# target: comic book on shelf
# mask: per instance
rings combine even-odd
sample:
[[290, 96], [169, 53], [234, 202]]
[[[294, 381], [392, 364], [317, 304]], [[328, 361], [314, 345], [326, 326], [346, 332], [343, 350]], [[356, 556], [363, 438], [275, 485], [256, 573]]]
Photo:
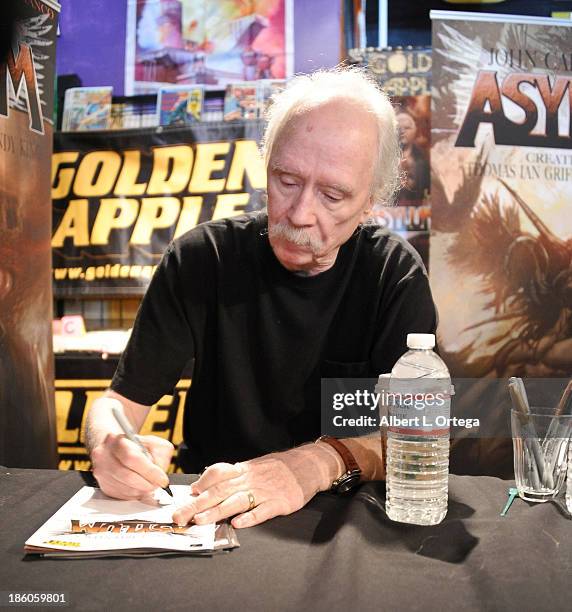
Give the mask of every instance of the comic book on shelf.
[[204, 88], [199, 86], [172, 86], [170, 87], [163, 87], [159, 89], [157, 101], [157, 106], [158, 124], [162, 126], [182, 126], [201, 121], [202, 117], [204, 94]]
[[230, 121], [240, 119], [257, 119], [260, 115], [260, 104], [257, 83], [240, 82], [229, 84], [226, 88], [224, 104], [224, 121]]
[[77, 131], [100, 130], [108, 129], [111, 121], [111, 109], [113, 88], [109, 86], [103, 87], [87, 87], [71, 88], [65, 91], [62, 125], [62, 131]]
[[272, 97], [276, 94], [284, 90], [286, 86], [286, 80], [277, 80], [266, 79], [258, 81], [257, 85], [258, 89], [258, 105], [260, 117], [264, 117], [268, 109], [272, 103]]

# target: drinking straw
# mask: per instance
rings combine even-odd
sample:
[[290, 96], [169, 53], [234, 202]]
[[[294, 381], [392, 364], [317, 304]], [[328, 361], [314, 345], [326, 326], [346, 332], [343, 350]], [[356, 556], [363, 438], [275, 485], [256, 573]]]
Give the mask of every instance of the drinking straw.
[[[563, 393], [555, 410], [554, 416], [551, 421], [544, 440], [543, 443], [543, 449], [546, 453], [551, 440], [558, 438], [570, 438], [570, 423], [565, 423], [562, 427], [562, 435], [558, 435], [561, 424], [558, 417], [564, 415], [569, 415], [572, 407], [572, 378], [568, 383]], [[567, 420], [572, 421], [572, 418]]]
[[528, 471], [530, 475], [534, 489], [539, 491], [543, 486], [540, 479], [536, 461], [534, 455], [532, 445], [532, 441], [529, 437], [524, 440], [525, 445], [528, 449], [525, 455], [528, 459]]
[[557, 458], [555, 455], [555, 447], [560, 439], [569, 439], [571, 435], [572, 420], [572, 416], [562, 425], [558, 417], [565, 415], [570, 415], [572, 406], [572, 378], [568, 383], [560, 399], [542, 444], [542, 448], [548, 460], [548, 467], [552, 475], [554, 468], [554, 463]]
[[523, 393], [524, 385], [521, 379], [514, 377], [509, 379], [508, 387], [514, 409], [519, 413], [523, 431], [534, 456], [540, 482], [551, 488], [553, 487], [553, 480], [552, 476], [545, 468], [545, 458], [533, 423], [530, 417], [530, 411], [525, 390]]
[[[534, 459], [538, 457], [538, 453], [534, 454], [535, 446], [531, 438], [527, 438], [526, 443], [530, 459], [531, 469], [531, 475], [534, 487], [539, 489], [544, 486], [544, 479], [547, 479], [546, 486], [552, 489], [553, 485], [552, 470], [545, 470], [542, 478], [538, 477], [540, 469], [537, 465], [537, 461]], [[525, 386], [522, 378], [516, 377], [512, 377], [513, 382], [517, 385], [518, 391], [522, 399], [527, 414], [530, 415], [530, 406]], [[533, 421], [529, 418], [528, 427], [531, 434], [533, 436], [537, 447], [539, 444]], [[544, 448], [541, 444], [543, 466], [545, 466], [547, 460], [544, 452]]]
[[572, 379], [570, 379], [562, 395], [555, 411], [555, 416], [559, 416], [565, 414], [570, 414], [570, 409], [572, 406]]

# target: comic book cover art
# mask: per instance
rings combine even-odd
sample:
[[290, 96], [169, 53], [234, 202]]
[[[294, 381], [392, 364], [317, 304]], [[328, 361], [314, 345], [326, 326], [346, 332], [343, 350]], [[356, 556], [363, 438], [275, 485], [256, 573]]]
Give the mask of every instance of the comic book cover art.
[[224, 107], [224, 121], [230, 121], [240, 119], [257, 119], [260, 115], [260, 102], [257, 83], [235, 83], [227, 86], [225, 94]]
[[429, 160], [430, 154], [430, 96], [426, 95], [419, 96], [393, 97], [392, 101], [395, 108], [402, 156], [400, 168], [402, 175], [402, 186], [397, 196], [396, 206], [421, 206], [428, 203], [430, 184]]
[[128, 103], [116, 103], [112, 105], [108, 125], [108, 129], [113, 130], [117, 130], [125, 128], [124, 121], [124, 117], [127, 112], [128, 107]]
[[178, 87], [166, 87], [159, 90], [157, 101], [158, 120], [158, 124], [164, 126], [174, 125], [181, 126], [201, 121], [204, 92], [204, 88], [200, 87], [195, 87], [182, 86]]
[[441, 18], [433, 21], [434, 75], [431, 148], [433, 233], [431, 237], [431, 285], [440, 312], [439, 345], [454, 376], [484, 376], [569, 377], [572, 373], [572, 216], [569, 209], [572, 198], [572, 142], [570, 126], [572, 62], [572, 25], [549, 20], [517, 18], [495, 22]]
[[229, 82], [287, 78], [292, 72], [293, 60], [292, 0], [255, 0], [251, 2], [240, 0], [129, 0], [127, 11], [126, 66], [126, 94], [155, 92], [163, 84], [202, 84], [211, 89], [223, 89]]
[[228, 523], [199, 525], [180, 527], [172, 523], [173, 512], [184, 503], [189, 494], [189, 485], [171, 485], [172, 497], [159, 490], [138, 500], [120, 500], [109, 498], [96, 487], [84, 486], [26, 540], [24, 549], [27, 554], [38, 555], [47, 558], [93, 558], [111, 556], [152, 556], [161, 552], [179, 553], [189, 555], [211, 554], [215, 551], [226, 550], [240, 546], [234, 529]]
[[79, 131], [108, 129], [111, 122], [111, 106], [113, 89], [110, 85], [102, 87], [90, 87], [70, 88], [65, 93], [62, 123], [62, 131]]
[[366, 68], [368, 72], [390, 98], [396, 112], [403, 155], [401, 170], [403, 177], [403, 186], [397, 197], [397, 205], [402, 206], [428, 204], [430, 186], [429, 163], [430, 130], [432, 57], [431, 50], [427, 48], [406, 49], [396, 48], [368, 48], [349, 50], [349, 60], [352, 64]]
[[284, 90], [286, 86], [286, 80], [262, 80], [257, 83], [257, 89], [259, 112], [261, 117], [264, 117], [272, 103], [273, 96]]
[[402, 236], [412, 244], [421, 256], [425, 265], [429, 268], [429, 237], [431, 222], [429, 155], [430, 143], [430, 95], [432, 68], [431, 48], [381, 48], [349, 49], [348, 60], [353, 65], [364, 67], [391, 99], [397, 116], [402, 154], [400, 169], [402, 185], [391, 207], [382, 202], [375, 205], [373, 211], [374, 221]]

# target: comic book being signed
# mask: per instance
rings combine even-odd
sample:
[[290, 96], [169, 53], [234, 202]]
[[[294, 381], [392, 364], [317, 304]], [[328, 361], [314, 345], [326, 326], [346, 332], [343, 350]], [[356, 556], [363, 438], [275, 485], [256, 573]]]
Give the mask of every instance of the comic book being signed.
[[177, 508], [190, 500], [190, 487], [186, 485], [171, 485], [173, 499], [161, 489], [141, 500], [126, 501], [109, 498], [95, 487], [83, 487], [38, 529], [25, 543], [25, 553], [51, 557], [88, 558], [107, 556], [145, 556], [170, 554], [209, 555], [217, 551], [237, 547], [238, 543], [234, 530], [228, 523], [179, 526], [172, 522], [172, 514]]

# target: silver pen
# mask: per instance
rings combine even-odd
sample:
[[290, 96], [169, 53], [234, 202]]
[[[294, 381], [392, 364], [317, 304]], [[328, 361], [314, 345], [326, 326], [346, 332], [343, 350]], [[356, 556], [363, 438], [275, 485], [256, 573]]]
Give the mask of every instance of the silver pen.
[[[127, 438], [136, 444], [143, 453], [150, 461], [154, 463], [153, 458], [147, 448], [143, 445], [134, 431], [129, 421], [121, 410], [117, 406], [113, 406], [112, 411], [115, 418]], [[166, 487], [161, 488], [172, 497], [174, 497], [168, 484]]]

